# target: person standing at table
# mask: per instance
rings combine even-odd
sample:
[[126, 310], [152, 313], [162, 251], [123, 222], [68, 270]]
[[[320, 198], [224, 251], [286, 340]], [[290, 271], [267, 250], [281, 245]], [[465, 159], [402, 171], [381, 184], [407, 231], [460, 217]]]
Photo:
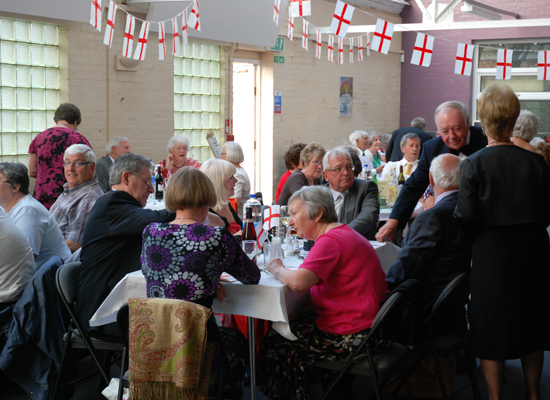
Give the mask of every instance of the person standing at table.
[[243, 214], [243, 205], [250, 197], [251, 186], [249, 178], [247, 173], [241, 165], [244, 161], [244, 155], [241, 146], [235, 142], [231, 141], [224, 144], [221, 149], [221, 159], [230, 162], [236, 169], [234, 176], [237, 181], [234, 186], [233, 193], [230, 199], [234, 199], [238, 215], [242, 220]]
[[380, 229], [376, 235], [376, 239], [381, 242], [394, 239], [398, 228], [404, 228], [409, 220], [418, 201], [429, 186], [429, 170], [432, 160], [440, 154], [451, 153], [456, 155], [463, 159], [483, 148], [487, 145], [487, 139], [480, 128], [469, 126], [468, 110], [461, 102], [451, 101], [439, 105], [435, 112], [435, 119], [438, 129], [438, 137], [427, 142], [422, 150], [417, 168], [405, 184], [401, 191], [388, 220]]
[[424, 131], [426, 127], [426, 120], [418, 116], [411, 121], [410, 127], [401, 128], [393, 132], [389, 143], [386, 149], [386, 162], [392, 161], [393, 162], [397, 162], [403, 158], [402, 145], [401, 143], [403, 136], [409, 133], [414, 133], [420, 139], [422, 148], [427, 141], [432, 139], [432, 136], [428, 133]]
[[63, 184], [66, 182], [64, 173], [63, 162], [63, 156], [65, 151], [70, 145], [77, 144], [83, 144], [91, 146], [87, 139], [82, 135], [76, 132], [82, 120], [80, 110], [75, 105], [68, 103], [64, 103], [59, 106], [55, 112], [54, 117], [55, 126], [37, 135], [32, 141], [29, 147], [29, 176], [36, 179], [35, 190], [33, 196], [49, 210], [55, 201], [63, 191]]
[[455, 215], [472, 240], [471, 300], [467, 311], [470, 324], [467, 349], [474, 357], [479, 358], [487, 383], [489, 400], [503, 399], [504, 360], [521, 358], [527, 388], [525, 399], [540, 399], [539, 389], [545, 350], [550, 350], [550, 299], [547, 292], [550, 284], [550, 244], [546, 228], [550, 223], [550, 176], [542, 156], [514, 145], [510, 140], [515, 123], [520, 111], [520, 103], [514, 92], [507, 86], [491, 85], [484, 90], [478, 101], [478, 112], [483, 128], [489, 139], [488, 146], [465, 160], [461, 166], [460, 187]]
[[96, 161], [95, 175], [102, 190], [105, 194], [112, 189], [109, 183], [109, 171], [110, 167], [120, 154], [126, 154], [131, 152], [129, 141], [128, 137], [114, 137], [106, 144], [106, 155], [98, 160]]
[[[276, 278], [295, 292], [310, 294], [316, 313], [291, 321], [291, 330], [299, 339], [292, 342], [271, 329], [264, 340], [257, 365], [259, 389], [271, 400], [281, 400], [311, 398], [321, 398], [323, 390], [322, 386], [324, 373], [312, 365], [329, 357], [334, 360], [347, 359], [366, 336], [388, 290], [380, 261], [372, 245], [361, 235], [346, 225], [339, 223], [330, 190], [322, 186], [302, 188], [289, 199], [290, 225], [296, 228], [299, 237], [317, 241], [298, 270], [287, 270], [280, 259], [273, 260], [266, 267]], [[381, 351], [386, 347], [381, 342]]]

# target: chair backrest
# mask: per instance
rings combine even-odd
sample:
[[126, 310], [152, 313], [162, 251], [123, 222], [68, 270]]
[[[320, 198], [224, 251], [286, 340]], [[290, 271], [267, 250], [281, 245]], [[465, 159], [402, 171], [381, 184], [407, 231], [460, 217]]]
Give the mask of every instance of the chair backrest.
[[373, 321], [370, 331], [366, 339], [367, 343], [372, 337], [375, 337], [384, 326], [402, 316], [408, 304], [408, 297], [406, 291], [398, 291], [392, 293], [384, 302]]
[[129, 307], [127, 302], [117, 311], [117, 325], [125, 346], [128, 348], [129, 344]]
[[78, 321], [74, 306], [77, 296], [81, 262], [75, 262], [62, 265], [56, 272], [56, 286], [63, 303], [68, 311], [72, 320], [74, 321]]
[[445, 313], [448, 306], [453, 305], [462, 297], [467, 290], [467, 286], [469, 281], [467, 273], [461, 273], [452, 280], [442, 291], [433, 306], [431, 312], [426, 321], [426, 325], [431, 325], [437, 321], [439, 317]]

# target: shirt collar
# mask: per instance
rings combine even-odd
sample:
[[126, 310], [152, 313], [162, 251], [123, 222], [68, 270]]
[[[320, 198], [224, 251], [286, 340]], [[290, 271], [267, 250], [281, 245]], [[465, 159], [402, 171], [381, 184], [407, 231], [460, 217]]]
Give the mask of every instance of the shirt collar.
[[449, 190], [442, 193], [438, 195], [435, 199], [435, 201], [434, 205], [438, 203], [438, 202], [442, 200], [449, 195], [453, 193], [459, 192], [457, 191], [460, 189], [452, 189], [454, 190]]
[[64, 193], [69, 194], [77, 192], [95, 184], [97, 185], [99, 181], [95, 177], [75, 187], [71, 188], [70, 189], [68, 183], [63, 184], [64, 192]]
[[109, 155], [111, 154], [108, 155], [111, 160], [111, 161], [113, 164], [115, 160]]
[[332, 196], [334, 201], [336, 201], [341, 194], [343, 195], [347, 193], [350, 190], [348, 189], [347, 191], [343, 192], [339, 192], [332, 189], [329, 184], [330, 191], [331, 189]]

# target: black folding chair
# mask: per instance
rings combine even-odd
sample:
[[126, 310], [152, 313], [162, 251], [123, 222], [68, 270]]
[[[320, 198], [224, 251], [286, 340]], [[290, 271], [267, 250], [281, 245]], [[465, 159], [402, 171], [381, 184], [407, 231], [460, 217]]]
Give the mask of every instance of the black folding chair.
[[[51, 399], [55, 400], [59, 388], [65, 365], [70, 353], [70, 349], [84, 349], [88, 351], [100, 374], [106, 385], [109, 385], [109, 374], [108, 367], [111, 363], [105, 364], [101, 363], [96, 353], [98, 350], [107, 351], [110, 357], [114, 351], [123, 351], [124, 346], [121, 340], [115, 342], [101, 340], [94, 338], [90, 338], [84, 331], [76, 311], [75, 303], [77, 294], [81, 262], [74, 262], [63, 265], [59, 268], [56, 274], [56, 286], [63, 303], [67, 310], [70, 316], [70, 320], [68, 328], [63, 338], [64, 342], [64, 348], [60, 367]], [[97, 374], [97, 372], [64, 384], [63, 386], [71, 385], [88, 378]]]
[[374, 344], [380, 336], [380, 331], [386, 326], [397, 319], [401, 318], [408, 306], [410, 300], [406, 290], [392, 292], [382, 305], [373, 322], [369, 333], [359, 346], [352, 356], [347, 359], [336, 361], [321, 361], [313, 366], [339, 372], [338, 376], [326, 392], [323, 399], [327, 399], [347, 373], [369, 377], [373, 381], [376, 397], [380, 400], [380, 389], [393, 381], [392, 377], [399, 371], [407, 389], [408, 398], [412, 399], [411, 391], [405, 369], [409, 354], [408, 349], [403, 345], [393, 342], [384, 353], [374, 354]]

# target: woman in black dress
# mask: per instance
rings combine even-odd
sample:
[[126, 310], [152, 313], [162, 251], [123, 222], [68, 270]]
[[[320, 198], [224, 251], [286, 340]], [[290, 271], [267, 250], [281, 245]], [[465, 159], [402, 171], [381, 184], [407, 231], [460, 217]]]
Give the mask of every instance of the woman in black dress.
[[455, 215], [473, 237], [471, 284], [471, 301], [468, 309], [470, 322], [468, 348], [472, 355], [480, 359], [491, 400], [502, 399], [504, 360], [521, 358], [527, 389], [526, 399], [540, 399], [539, 388], [543, 362], [543, 350], [548, 349], [550, 310], [550, 297], [546, 293], [550, 280], [550, 243], [546, 228], [550, 222], [550, 176], [542, 156], [514, 145], [510, 139], [520, 108], [519, 99], [509, 87], [492, 85], [483, 92], [478, 103], [478, 112], [488, 140], [488, 146], [464, 160], [461, 168], [460, 191]]

